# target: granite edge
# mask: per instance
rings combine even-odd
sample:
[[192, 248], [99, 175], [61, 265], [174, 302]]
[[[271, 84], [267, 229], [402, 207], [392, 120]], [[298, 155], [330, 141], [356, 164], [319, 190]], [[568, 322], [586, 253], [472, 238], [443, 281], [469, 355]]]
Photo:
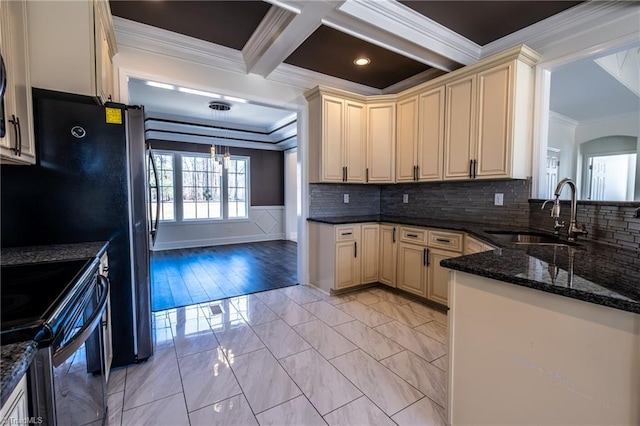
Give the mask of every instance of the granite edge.
[[[23, 376], [27, 371], [37, 352], [37, 345], [35, 341], [27, 341], [4, 346], [1, 347], [2, 355], [2, 383], [0, 389], [0, 406], [4, 406], [10, 396]], [[5, 361], [5, 356], [10, 358]]]

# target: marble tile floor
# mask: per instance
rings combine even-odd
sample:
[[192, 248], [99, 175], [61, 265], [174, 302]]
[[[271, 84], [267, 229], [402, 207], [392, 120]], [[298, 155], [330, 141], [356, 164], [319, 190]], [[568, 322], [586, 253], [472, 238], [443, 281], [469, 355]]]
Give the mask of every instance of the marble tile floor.
[[155, 354], [144, 364], [113, 370], [108, 389], [109, 425], [387, 425], [445, 425], [447, 350], [446, 315], [381, 288], [369, 289], [337, 297], [324, 294], [311, 287], [295, 286], [155, 312], [153, 318]]

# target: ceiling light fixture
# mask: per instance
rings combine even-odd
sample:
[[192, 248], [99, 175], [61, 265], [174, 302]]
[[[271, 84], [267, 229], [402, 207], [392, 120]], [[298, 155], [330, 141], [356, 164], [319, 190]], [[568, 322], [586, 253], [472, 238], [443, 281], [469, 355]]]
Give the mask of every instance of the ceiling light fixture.
[[169, 84], [151, 81], [147, 81], [146, 84], [153, 87], [165, 89], [170, 90], [175, 90], [175, 86]]
[[178, 91], [185, 93], [197, 95], [210, 98], [219, 99], [221, 98], [221, 95], [215, 93], [209, 92], [193, 89], [182, 87], [178, 87]]
[[370, 64], [371, 60], [369, 58], [365, 57], [358, 57], [352, 62], [356, 65], [360, 66], [364, 66]]
[[231, 104], [224, 102], [217, 101], [213, 101], [209, 103], [209, 108], [215, 111], [229, 111], [231, 108]]

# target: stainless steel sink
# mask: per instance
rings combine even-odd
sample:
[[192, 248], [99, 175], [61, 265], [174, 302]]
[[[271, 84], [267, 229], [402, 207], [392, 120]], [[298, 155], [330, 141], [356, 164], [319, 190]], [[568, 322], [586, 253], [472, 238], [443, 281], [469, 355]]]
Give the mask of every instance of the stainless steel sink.
[[559, 237], [551, 235], [526, 231], [507, 231], [487, 230], [486, 233], [491, 234], [507, 243], [513, 243], [517, 245], [544, 245], [567, 246], [572, 246], [576, 243], [570, 243], [565, 240], [561, 240]]

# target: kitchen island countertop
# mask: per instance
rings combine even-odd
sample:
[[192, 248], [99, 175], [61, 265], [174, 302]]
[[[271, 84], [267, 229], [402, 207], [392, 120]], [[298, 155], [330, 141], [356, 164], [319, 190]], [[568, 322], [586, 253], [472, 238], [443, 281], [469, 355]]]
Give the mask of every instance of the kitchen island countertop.
[[96, 257], [100, 257], [106, 250], [109, 243], [105, 241], [63, 244], [2, 248], [0, 252], [0, 265], [5, 266], [54, 261], [60, 261]]
[[541, 232], [539, 230], [518, 228], [507, 225], [486, 224], [426, 218], [402, 217], [381, 215], [379, 216], [365, 216], [310, 218], [307, 220], [332, 225], [355, 223], [375, 222], [438, 228], [464, 232], [496, 246], [498, 250], [447, 259], [440, 263], [444, 267], [494, 279], [504, 282], [635, 313], [640, 313], [640, 251], [619, 248], [589, 240], [579, 240], [576, 246], [554, 246], [532, 245], [515, 246], [488, 232], [492, 230]]
[[35, 341], [28, 341], [0, 346], [0, 359], [1, 367], [0, 372], [1, 378], [0, 401], [0, 407], [6, 403], [8, 398], [26, 372], [36, 354], [37, 349], [37, 345]]

